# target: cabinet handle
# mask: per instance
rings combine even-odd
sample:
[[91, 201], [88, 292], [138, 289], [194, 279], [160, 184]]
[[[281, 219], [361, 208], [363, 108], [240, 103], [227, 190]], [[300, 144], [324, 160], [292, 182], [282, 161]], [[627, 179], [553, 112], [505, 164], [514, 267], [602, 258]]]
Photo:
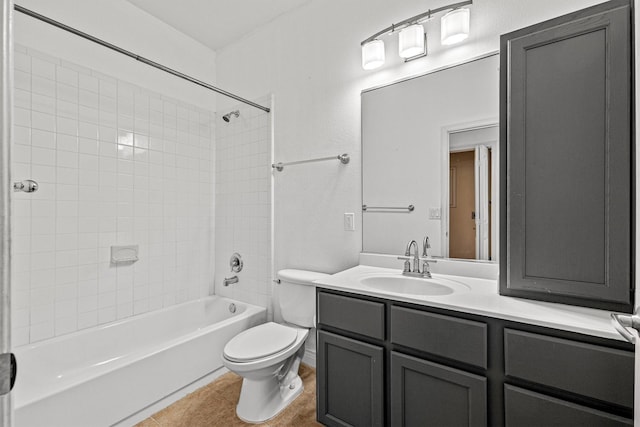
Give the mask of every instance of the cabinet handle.
[[612, 313], [611, 315], [612, 323], [615, 329], [628, 341], [633, 344], [637, 343], [636, 342], [636, 337], [626, 328], [633, 328], [640, 331], [640, 317], [637, 311], [633, 315], [629, 315]]

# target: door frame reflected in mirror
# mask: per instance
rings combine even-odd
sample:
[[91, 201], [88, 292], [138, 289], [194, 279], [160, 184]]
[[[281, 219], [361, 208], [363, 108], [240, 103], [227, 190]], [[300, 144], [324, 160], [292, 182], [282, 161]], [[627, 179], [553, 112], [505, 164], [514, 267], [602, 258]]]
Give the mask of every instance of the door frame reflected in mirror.
[[[499, 195], [499, 163], [498, 118], [491, 117], [483, 120], [455, 124], [442, 127], [442, 174], [441, 181], [442, 185], [441, 198], [441, 230], [442, 254], [445, 258], [449, 258], [449, 239], [450, 215], [449, 211], [450, 201], [450, 156], [451, 152], [474, 150], [479, 146], [485, 146], [491, 149], [491, 196], [482, 210], [487, 213], [489, 200], [493, 201], [489, 220], [484, 229], [490, 229], [491, 249], [490, 254], [481, 257], [477, 255], [476, 260], [497, 262], [499, 255], [499, 228], [498, 224], [499, 214], [499, 203], [497, 203]], [[452, 147], [450, 142], [452, 134], [490, 128], [496, 128], [495, 138], [488, 141], [475, 142], [464, 144], [458, 144]], [[476, 212], [476, 254], [487, 251], [479, 250], [481, 241], [477, 238], [482, 229], [478, 225], [484, 218]], [[476, 190], [476, 200], [478, 200], [478, 194]], [[475, 189], [479, 188], [476, 182]]]

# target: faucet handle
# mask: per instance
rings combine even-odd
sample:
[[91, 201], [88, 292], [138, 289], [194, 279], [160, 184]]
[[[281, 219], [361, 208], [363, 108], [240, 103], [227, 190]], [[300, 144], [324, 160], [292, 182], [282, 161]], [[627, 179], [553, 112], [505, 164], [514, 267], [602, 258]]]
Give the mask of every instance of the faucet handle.
[[431, 247], [428, 236], [425, 236], [424, 240], [423, 241], [423, 251], [422, 255], [423, 257], [427, 257], [428, 256], [428, 252], [427, 250]]
[[403, 273], [411, 272], [410, 265], [410, 260], [413, 258], [406, 256], [398, 256], [397, 259], [406, 261], [404, 263]]

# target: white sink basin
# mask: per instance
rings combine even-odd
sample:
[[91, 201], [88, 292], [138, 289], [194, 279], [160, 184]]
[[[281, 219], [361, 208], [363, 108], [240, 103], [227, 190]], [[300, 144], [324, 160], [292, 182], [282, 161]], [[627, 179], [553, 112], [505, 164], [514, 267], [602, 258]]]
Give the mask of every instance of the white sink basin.
[[447, 295], [461, 291], [468, 291], [470, 288], [463, 283], [448, 279], [440, 278], [420, 278], [398, 275], [378, 275], [365, 277], [360, 279], [360, 283], [364, 286], [373, 289], [394, 294], [402, 294], [419, 295], [438, 296]]

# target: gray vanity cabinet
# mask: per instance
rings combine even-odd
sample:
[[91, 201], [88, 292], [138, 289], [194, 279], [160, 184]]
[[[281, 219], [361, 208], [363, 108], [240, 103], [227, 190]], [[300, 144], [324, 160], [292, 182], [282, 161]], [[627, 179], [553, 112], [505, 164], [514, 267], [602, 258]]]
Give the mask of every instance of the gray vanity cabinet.
[[629, 343], [477, 315], [338, 291], [317, 288], [317, 420], [326, 426], [392, 426], [451, 427], [470, 426], [514, 427], [579, 425], [590, 426], [628, 426], [633, 425], [634, 347]]
[[[317, 340], [317, 411], [318, 421], [328, 426], [478, 426], [487, 426], [487, 379], [482, 375], [471, 371], [482, 372], [487, 366], [487, 331], [484, 323], [397, 305], [382, 300], [321, 290], [317, 294], [318, 325]], [[424, 358], [429, 353], [434, 359]]]
[[375, 427], [384, 425], [384, 351], [383, 342], [385, 335], [385, 303], [329, 293], [317, 293], [318, 322], [344, 333], [340, 335], [320, 329], [317, 335], [317, 368], [322, 374], [317, 377], [318, 398], [317, 407], [317, 416], [319, 421], [328, 426], [368, 426]]
[[632, 182], [632, 14], [629, 0], [615, 0], [501, 36], [500, 152], [501, 194], [501, 215], [500, 294], [628, 312], [632, 309], [632, 229], [633, 207]]

